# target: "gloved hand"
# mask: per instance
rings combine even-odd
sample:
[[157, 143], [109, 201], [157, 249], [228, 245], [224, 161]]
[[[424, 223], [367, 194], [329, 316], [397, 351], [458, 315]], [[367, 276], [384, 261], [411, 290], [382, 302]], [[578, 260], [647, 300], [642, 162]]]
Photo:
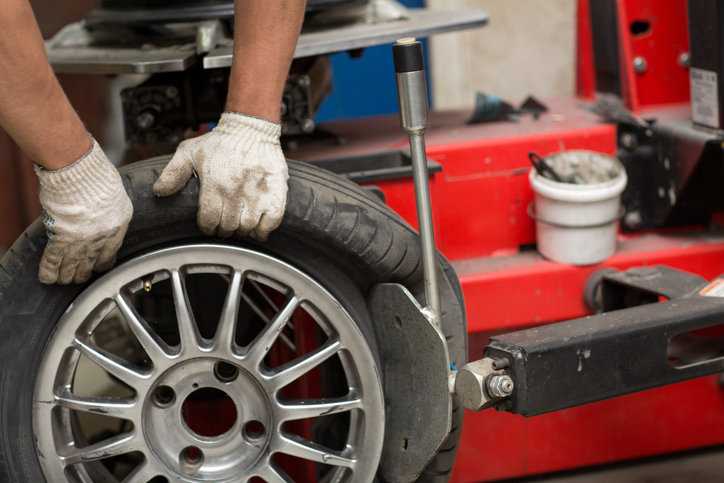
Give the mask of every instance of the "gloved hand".
[[45, 225], [48, 241], [40, 263], [39, 280], [43, 283], [83, 283], [89, 279], [92, 271], [105, 271], [112, 267], [132, 216], [132, 204], [124, 189], [119, 173], [109, 161], [97, 142], [93, 138], [90, 151], [78, 161], [70, 166], [56, 171], [49, 171], [37, 165], [35, 170], [39, 178], [39, 197], [43, 209], [42, 220]]
[[282, 220], [286, 203], [288, 171], [286, 162], [279, 141], [281, 130], [280, 124], [234, 112], [224, 112], [216, 127], [210, 132], [198, 137], [184, 141], [179, 146], [173, 158], [154, 185], [154, 194], [165, 196], [175, 193], [185, 185], [195, 170], [200, 180], [199, 208], [197, 219], [201, 231], [209, 235], [217, 234], [225, 238], [235, 233], [244, 236], [249, 235], [260, 241], [265, 241], [271, 231], [278, 227]]

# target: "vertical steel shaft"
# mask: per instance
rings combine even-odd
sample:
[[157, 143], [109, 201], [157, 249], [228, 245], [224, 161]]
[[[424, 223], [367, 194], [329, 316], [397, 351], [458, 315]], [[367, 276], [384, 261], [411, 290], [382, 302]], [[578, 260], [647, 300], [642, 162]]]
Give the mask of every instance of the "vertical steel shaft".
[[429, 126], [428, 99], [421, 44], [413, 39], [401, 39], [393, 48], [393, 52], [395, 63], [401, 123], [402, 127], [409, 134], [418, 221], [422, 252], [422, 262], [427, 306], [425, 312], [435, 326], [441, 329], [441, 305], [438, 282], [437, 264], [429, 182], [424, 134]]
[[417, 213], [422, 252], [422, 262], [425, 286], [426, 300], [433, 317], [433, 323], [440, 328], [441, 304], [438, 283], [437, 263], [432, 214], [428, 170], [427, 166], [424, 136], [420, 134], [414, 134], [409, 137], [412, 157], [413, 179], [415, 190]]

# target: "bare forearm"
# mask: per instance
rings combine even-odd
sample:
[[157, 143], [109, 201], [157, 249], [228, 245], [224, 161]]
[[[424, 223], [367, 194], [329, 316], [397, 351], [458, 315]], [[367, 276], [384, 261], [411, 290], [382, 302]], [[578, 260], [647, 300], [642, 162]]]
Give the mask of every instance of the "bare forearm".
[[50, 170], [60, 169], [73, 163], [90, 149], [91, 141], [83, 125], [64, 94], [48, 62], [41, 34], [27, 0], [6, 0], [3, 4], [3, 13], [0, 18], [0, 124], [33, 160]]
[[235, 18], [234, 57], [231, 72], [227, 109], [278, 122], [283, 90], [304, 16], [306, 0], [235, 0]]

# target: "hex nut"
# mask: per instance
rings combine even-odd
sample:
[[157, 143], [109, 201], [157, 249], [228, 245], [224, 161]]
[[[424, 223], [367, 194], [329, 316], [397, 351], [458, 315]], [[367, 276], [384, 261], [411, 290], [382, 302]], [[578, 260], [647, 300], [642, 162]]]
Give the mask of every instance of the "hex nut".
[[494, 370], [492, 366], [493, 359], [485, 358], [484, 359], [472, 362], [465, 365], [456, 372], [454, 385], [455, 392], [464, 406], [468, 409], [474, 411], [478, 411], [490, 407], [491, 399], [488, 395], [484, 387], [485, 381]]
[[636, 229], [640, 228], [643, 220], [641, 215], [639, 211], [635, 210], [630, 212], [625, 215], [624, 220], [624, 224], [630, 229]]
[[642, 74], [646, 72], [647, 70], [647, 62], [645, 58], [641, 56], [638, 56], [633, 59], [633, 67], [634, 71], [638, 74]]
[[494, 398], [499, 398], [508, 397], [513, 391], [514, 387], [514, 383], [511, 377], [506, 375], [501, 376], [499, 375], [494, 375], [489, 377], [486, 384], [490, 396]]

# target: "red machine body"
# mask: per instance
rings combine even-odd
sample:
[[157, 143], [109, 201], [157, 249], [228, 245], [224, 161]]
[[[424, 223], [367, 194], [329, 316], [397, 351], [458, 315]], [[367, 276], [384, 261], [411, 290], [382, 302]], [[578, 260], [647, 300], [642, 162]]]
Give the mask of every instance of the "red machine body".
[[[452, 261], [463, 285], [466, 302], [471, 360], [479, 359], [490, 335], [590, 315], [583, 301], [584, 282], [601, 267], [625, 268], [663, 264], [711, 279], [724, 272], [724, 233], [708, 225], [619, 235], [617, 253], [601, 264], [584, 268], [546, 261], [535, 250], [535, 225], [526, 210], [533, 197], [528, 179], [530, 150], [543, 155], [564, 150], [586, 149], [615, 155], [617, 147], [617, 127], [581, 108], [582, 101], [596, 97], [589, 0], [579, 0], [577, 98], [545, 99], [549, 111], [536, 118], [525, 114], [518, 123], [502, 122], [468, 125], [469, 112], [434, 112], [427, 136], [428, 157], [442, 165], [442, 172], [431, 176], [437, 247]], [[466, 483], [512, 478], [609, 463], [724, 443], [724, 390], [714, 376], [531, 418], [490, 411], [467, 414], [460, 449], [451, 482]], [[685, 1], [617, 0], [618, 40], [622, 98], [632, 111], [644, 117], [684, 119], [690, 118], [688, 70], [680, 61], [689, 48]], [[339, 157], [406, 148], [407, 142], [396, 116], [335, 123], [325, 129], [347, 141], [343, 146], [321, 145], [302, 147], [294, 156], [301, 160]], [[416, 227], [416, 211], [411, 179], [374, 182], [385, 193], [388, 205]], [[638, 74], [633, 67], [634, 57], [646, 58], [647, 71]]]

